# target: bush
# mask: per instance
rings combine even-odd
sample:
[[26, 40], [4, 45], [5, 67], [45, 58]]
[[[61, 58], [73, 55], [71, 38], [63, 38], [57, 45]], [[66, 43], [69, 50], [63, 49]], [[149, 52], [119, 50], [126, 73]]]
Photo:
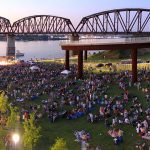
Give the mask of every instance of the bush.
[[33, 112], [31, 115], [30, 113], [30, 119], [26, 120], [25, 121], [23, 125], [24, 129], [23, 139], [24, 147], [28, 150], [32, 150], [33, 148], [38, 142], [41, 136], [41, 127], [37, 127], [35, 124], [35, 116]]
[[49, 149], [52, 150], [68, 150], [66, 142], [63, 138], [58, 138], [55, 140], [55, 144]]
[[8, 106], [8, 101], [7, 97], [6, 97], [4, 92], [1, 92], [0, 95], [0, 112], [2, 113], [6, 113]]

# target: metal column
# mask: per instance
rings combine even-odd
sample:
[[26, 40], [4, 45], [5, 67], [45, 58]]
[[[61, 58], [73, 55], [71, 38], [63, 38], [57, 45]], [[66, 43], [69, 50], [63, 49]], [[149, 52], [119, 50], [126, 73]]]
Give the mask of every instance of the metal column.
[[137, 80], [137, 49], [132, 49], [131, 55], [132, 57], [132, 82], [136, 82]]
[[70, 69], [69, 64], [69, 50], [66, 50], [65, 59], [65, 69], [68, 70]]
[[82, 51], [78, 51], [78, 78], [81, 79], [83, 75], [83, 51], [81, 50]]
[[84, 60], [87, 60], [87, 50], [85, 50], [84, 53]]

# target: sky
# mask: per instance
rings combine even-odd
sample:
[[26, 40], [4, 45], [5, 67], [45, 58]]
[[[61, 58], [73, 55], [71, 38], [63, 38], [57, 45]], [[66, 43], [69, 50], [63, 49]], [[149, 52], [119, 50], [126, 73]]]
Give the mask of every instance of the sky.
[[0, 0], [0, 16], [4, 17], [8, 19], [13, 23], [15, 21], [24, 17], [35, 15], [51, 15], [63, 17], [68, 18], [72, 21], [73, 24], [77, 25], [83, 17], [96, 13], [107, 10], [122, 8], [150, 8], [150, 0]]

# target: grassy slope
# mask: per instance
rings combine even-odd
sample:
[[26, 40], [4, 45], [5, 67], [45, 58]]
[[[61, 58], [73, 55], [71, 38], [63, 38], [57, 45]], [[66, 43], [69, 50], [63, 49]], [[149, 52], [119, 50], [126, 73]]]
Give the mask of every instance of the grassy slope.
[[[69, 149], [70, 150], [79, 150], [80, 148], [80, 144], [74, 141], [75, 139], [73, 132], [76, 130], [83, 130], [83, 129], [91, 133], [92, 137], [92, 139], [90, 143], [95, 146], [99, 144], [103, 145], [103, 150], [110, 150], [114, 149], [123, 150], [127, 150], [125, 149], [131, 150], [135, 149], [135, 145], [136, 141], [141, 139], [142, 138], [138, 136], [135, 131], [135, 127], [133, 127], [126, 125], [121, 125], [120, 128], [123, 129], [124, 133], [124, 142], [118, 146], [114, 145], [113, 143], [113, 139], [109, 136], [107, 134], [108, 129], [106, 129], [103, 122], [93, 124], [87, 123], [86, 118], [87, 117], [83, 117], [75, 120], [69, 120], [63, 119], [59, 120], [54, 123], [52, 123], [48, 122], [48, 119], [44, 118], [43, 119], [41, 123], [40, 123], [43, 128], [42, 135], [43, 133], [43, 137], [35, 150], [39, 150], [43, 149], [48, 150], [49, 145], [53, 144], [56, 137], [63, 137], [67, 142]], [[118, 86], [114, 84], [112, 88], [110, 89], [109, 94], [110, 96], [114, 96], [122, 93], [122, 92], [118, 87]], [[131, 94], [135, 94], [138, 96], [140, 101], [145, 105], [144, 98], [144, 94], [139, 93], [136, 88], [131, 88], [130, 91]], [[98, 111], [98, 106], [96, 109], [95, 107], [95, 111]], [[99, 134], [101, 133], [102, 135]], [[133, 137], [132, 135], [133, 132]]]
[[[131, 51], [129, 50], [113, 50], [111, 51], [105, 51], [101, 53], [99, 53], [92, 55], [87, 59], [92, 60], [99, 60], [99, 59], [103, 60], [107, 59], [105, 60], [112, 59], [113, 61], [117, 60], [130, 58], [131, 57], [131, 53], [130, 55]], [[150, 60], [150, 50], [146, 50], [143, 49], [139, 50], [138, 51], [138, 58], [140, 58], [144, 60]]]
[[[93, 124], [87, 123], [86, 118], [87, 117], [83, 117], [75, 120], [71, 120], [61, 119], [55, 122], [56, 123], [51, 123], [49, 122], [47, 117], [45, 118], [43, 118], [40, 122], [41, 127], [42, 125], [42, 137], [35, 150], [49, 150], [50, 145], [52, 145], [57, 137], [63, 137], [67, 142], [67, 143], [69, 150], [80, 150], [80, 144], [74, 141], [75, 139], [73, 132], [76, 130], [83, 130], [83, 129], [87, 131], [92, 135], [92, 139], [90, 142], [91, 144], [95, 146], [99, 144], [101, 144], [103, 146], [103, 150], [110, 150], [114, 149], [123, 150], [129, 149], [127, 150], [133, 150], [135, 146], [136, 141], [140, 139], [140, 138], [135, 132], [135, 126], [134, 128], [130, 126], [125, 125], [120, 127], [124, 132], [124, 142], [118, 146], [115, 146], [111, 137], [107, 135], [107, 133], [108, 129], [106, 129], [103, 122]], [[120, 90], [116, 90], [119, 88], [115, 85], [111, 89], [109, 93], [109, 95], [113, 96], [121, 92]], [[143, 96], [139, 94], [138, 94], [141, 101], [143, 100]], [[137, 94], [136, 89], [133, 89], [132, 92]], [[131, 134], [132, 132], [134, 136], [132, 138]], [[1, 132], [0, 137], [1, 135], [4, 132]], [[1, 146], [1, 150], [3, 150], [2, 148]], [[98, 110], [98, 109], [99, 108], [95, 109]], [[102, 135], [99, 134], [101, 133]]]
[[[55, 122], [56, 123], [51, 123], [49, 122], [47, 117], [43, 117], [42, 119], [39, 123], [42, 127], [42, 137], [36, 148], [33, 150], [49, 150], [50, 145], [52, 145], [57, 137], [63, 137], [67, 142], [67, 143], [69, 150], [80, 150], [80, 144], [74, 141], [75, 139], [75, 135], [74, 137], [73, 132], [76, 130], [83, 130], [83, 129], [89, 132], [92, 136], [90, 143], [96, 147], [99, 143], [103, 146], [103, 150], [110, 150], [114, 149], [119, 150], [134, 150], [136, 141], [141, 139], [142, 138], [138, 136], [135, 131], [135, 127], [133, 127], [126, 125], [121, 125], [120, 128], [123, 129], [124, 133], [124, 142], [118, 146], [117, 146], [113, 144], [113, 140], [107, 133], [108, 129], [106, 129], [103, 122], [101, 122], [93, 124], [87, 123], [86, 118], [86, 116], [75, 120], [60, 119]], [[131, 94], [137, 95], [139, 99], [144, 106], [146, 106], [145, 100], [144, 98], [144, 94], [138, 91], [137, 90], [137, 89], [133, 87], [134, 88], [128, 89]], [[118, 88], [118, 86], [115, 82], [111, 87], [109, 92], [108, 94], [113, 97], [117, 95], [119, 95], [123, 92]], [[1, 129], [0, 134], [0, 140], [1, 140], [4, 134]], [[43, 98], [43, 97], [33, 102], [36, 103], [40, 103], [40, 102]], [[0, 150], [4, 150], [4, 145], [2, 146], [0, 142]], [[98, 107], [96, 107], [94, 111], [98, 113]], [[99, 134], [102, 133], [102, 135]], [[133, 137], [132, 135], [133, 132]]]

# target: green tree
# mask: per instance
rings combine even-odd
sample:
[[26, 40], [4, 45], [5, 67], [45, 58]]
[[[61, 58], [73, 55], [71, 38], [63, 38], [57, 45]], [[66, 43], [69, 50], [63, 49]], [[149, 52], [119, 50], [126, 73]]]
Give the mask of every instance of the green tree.
[[57, 138], [55, 141], [55, 143], [51, 148], [50, 150], [68, 150], [66, 141], [62, 138]]
[[8, 106], [8, 99], [3, 91], [2, 93], [1, 91], [0, 96], [0, 109], [1, 113], [6, 113]]
[[32, 150], [35, 145], [36, 145], [38, 141], [41, 136], [40, 134], [41, 128], [42, 127], [37, 127], [35, 123], [35, 116], [33, 112], [31, 115], [30, 113], [30, 119], [26, 120], [25, 121], [23, 125], [24, 129], [23, 140], [24, 147], [28, 150]]
[[9, 106], [11, 107], [9, 107], [10, 111], [10, 116], [8, 117], [7, 124], [6, 124], [8, 128], [15, 128], [18, 122], [18, 115], [19, 117], [18, 108], [16, 107]]

